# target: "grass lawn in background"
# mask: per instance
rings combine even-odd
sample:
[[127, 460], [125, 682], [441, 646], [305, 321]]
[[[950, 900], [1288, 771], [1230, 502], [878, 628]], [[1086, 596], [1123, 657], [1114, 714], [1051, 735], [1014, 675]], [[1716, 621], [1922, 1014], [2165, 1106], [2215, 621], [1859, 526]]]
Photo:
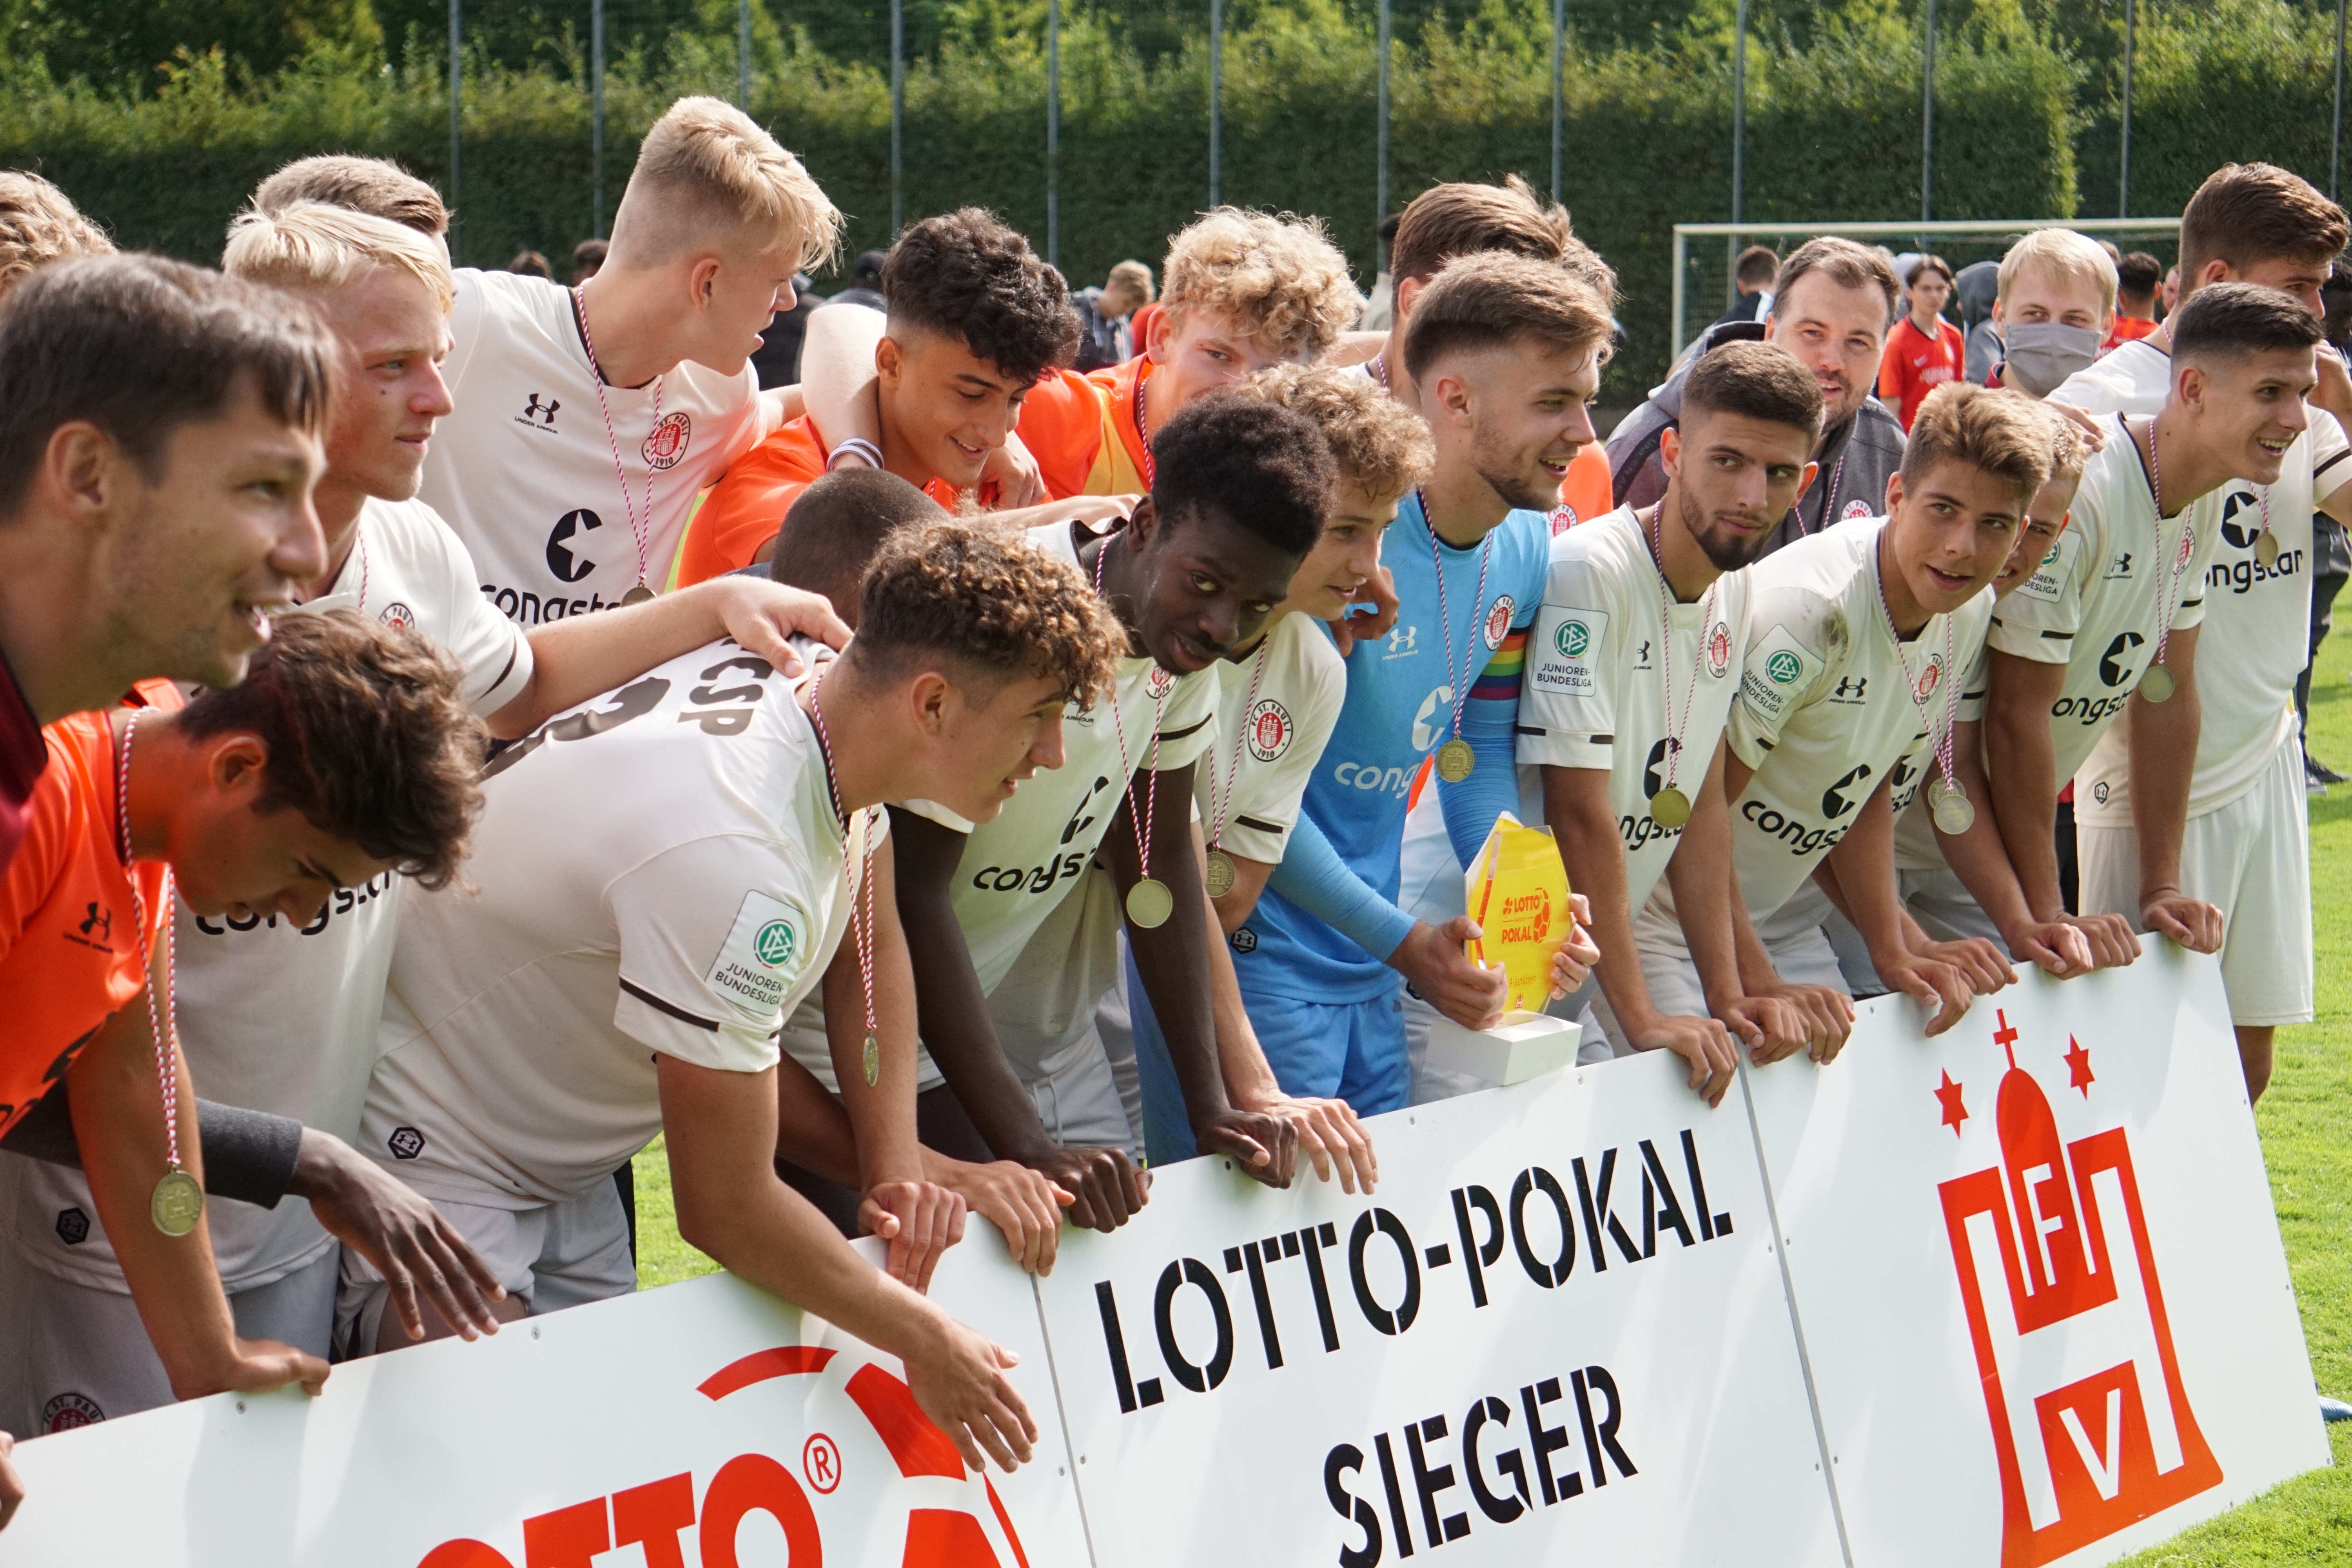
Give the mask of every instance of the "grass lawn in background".
[[[2311, 803], [2318, 1006], [2315, 1024], [2279, 1031], [2276, 1072], [2256, 1114], [2317, 1385], [2336, 1397], [2352, 1398], [2352, 784]], [[2252, 1568], [2255, 1565], [2352, 1563], [2352, 1422], [2330, 1427], [2334, 1463], [2126, 1561], [2128, 1568]], [[641, 1286], [647, 1289], [710, 1272], [716, 1266], [677, 1237], [664, 1147], [658, 1140], [635, 1163]], [[2352, 630], [2349, 626], [2323, 648], [2313, 696], [2313, 749], [2322, 761], [2352, 773]]]

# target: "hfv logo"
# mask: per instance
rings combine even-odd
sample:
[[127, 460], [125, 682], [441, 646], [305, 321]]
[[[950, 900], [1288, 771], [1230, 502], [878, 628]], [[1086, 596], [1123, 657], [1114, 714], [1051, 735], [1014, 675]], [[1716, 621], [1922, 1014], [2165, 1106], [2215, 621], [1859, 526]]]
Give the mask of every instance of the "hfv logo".
[[[2219, 1484], [2223, 1473], [2200, 1432], [2181, 1376], [2125, 1130], [2112, 1127], [2064, 1143], [2043, 1087], [2016, 1061], [2017, 1033], [2001, 1013], [1995, 1038], [2009, 1055], [1995, 1102], [2000, 1163], [1941, 1184], [1941, 1199], [1998, 1459], [2003, 1505], [2002, 1568], [2036, 1568]], [[2072, 1037], [2062, 1059], [2086, 1102], [2094, 1081], [2089, 1052]], [[1968, 1116], [1960, 1085], [1947, 1076], [1937, 1095], [1957, 1136]]]

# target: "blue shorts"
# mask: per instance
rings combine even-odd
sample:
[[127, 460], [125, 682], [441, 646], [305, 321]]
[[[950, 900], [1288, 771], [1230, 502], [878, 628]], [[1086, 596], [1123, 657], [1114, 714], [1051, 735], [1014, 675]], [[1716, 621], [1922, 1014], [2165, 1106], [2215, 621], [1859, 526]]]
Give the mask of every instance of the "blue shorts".
[[[1323, 1004], [1243, 992], [1245, 1007], [1268, 1062], [1284, 1092], [1296, 1096], [1340, 1099], [1362, 1117], [1404, 1107], [1411, 1100], [1412, 1068], [1403, 1025], [1401, 981], [1385, 994], [1354, 1003]], [[1153, 1163], [1169, 1163], [1195, 1154], [1190, 1124], [1166, 1041], [1149, 1006], [1130, 958], [1128, 978], [1138, 1068], [1141, 1085], [1147, 1153]]]

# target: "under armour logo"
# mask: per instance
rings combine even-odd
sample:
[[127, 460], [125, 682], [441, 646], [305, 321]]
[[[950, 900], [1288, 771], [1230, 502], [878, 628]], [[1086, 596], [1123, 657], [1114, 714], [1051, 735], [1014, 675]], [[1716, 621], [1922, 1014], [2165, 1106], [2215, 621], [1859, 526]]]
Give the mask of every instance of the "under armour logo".
[[1417, 652], [1417, 626], [1410, 625], [1398, 625], [1388, 637], [1389, 650], [1387, 657], [1393, 658], [1409, 656]]
[[556, 414], [560, 407], [560, 401], [550, 399], [542, 408], [541, 402], [541, 395], [533, 391], [528, 397], [526, 407], [521, 417], [527, 422], [534, 420], [541, 421], [545, 428], [553, 429]]
[[110, 941], [110, 911], [102, 910], [97, 901], [87, 902], [87, 917], [78, 927], [85, 938], [96, 932], [99, 942]]
[[1645, 668], [1650, 665], [1652, 643], [1645, 639], [1641, 645], [1637, 656], [1637, 665]]
[[1867, 677], [1842, 677], [1832, 693], [1835, 698], [1852, 700], [1863, 700], [1866, 693]]

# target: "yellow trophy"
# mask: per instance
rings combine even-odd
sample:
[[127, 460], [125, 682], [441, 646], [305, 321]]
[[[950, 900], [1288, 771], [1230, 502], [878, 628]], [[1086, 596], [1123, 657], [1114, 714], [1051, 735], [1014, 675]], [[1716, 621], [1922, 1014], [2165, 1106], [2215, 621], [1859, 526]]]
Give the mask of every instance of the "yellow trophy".
[[1549, 828], [1529, 827], [1507, 812], [1501, 815], [1465, 876], [1465, 909], [1483, 934], [1465, 943], [1465, 956], [1485, 967], [1502, 966], [1507, 977], [1504, 1017], [1492, 1030], [1470, 1031], [1441, 1016], [1433, 1026], [1428, 1048], [1432, 1060], [1486, 1083], [1509, 1085], [1570, 1062], [1581, 1036], [1578, 1024], [1548, 1015], [1553, 959], [1570, 935], [1573, 916], [1565, 865]]

